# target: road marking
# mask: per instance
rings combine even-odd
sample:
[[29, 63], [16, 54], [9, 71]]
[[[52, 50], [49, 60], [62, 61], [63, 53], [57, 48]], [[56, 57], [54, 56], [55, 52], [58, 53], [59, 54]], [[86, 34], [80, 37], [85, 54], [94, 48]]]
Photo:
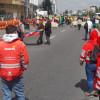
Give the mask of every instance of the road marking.
[[[50, 36], [50, 39], [52, 39], [56, 37], [56, 35], [52, 35], [54, 36]], [[46, 41], [46, 40], [47, 39], [43, 40]]]
[[55, 35], [54, 35], [49, 38], [52, 39], [56, 37]]
[[65, 32], [67, 30], [61, 30], [61, 32]]

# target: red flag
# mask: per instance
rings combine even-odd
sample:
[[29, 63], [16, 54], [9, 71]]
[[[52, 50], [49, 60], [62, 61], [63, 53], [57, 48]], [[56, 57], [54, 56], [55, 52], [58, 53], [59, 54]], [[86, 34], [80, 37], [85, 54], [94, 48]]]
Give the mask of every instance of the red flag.
[[37, 38], [40, 34], [40, 32], [34, 32], [32, 33], [34, 37], [35, 35]]
[[32, 36], [39, 37], [40, 33], [39, 31], [35, 31], [37, 32], [32, 32], [24, 34], [24, 37], [28, 37]]

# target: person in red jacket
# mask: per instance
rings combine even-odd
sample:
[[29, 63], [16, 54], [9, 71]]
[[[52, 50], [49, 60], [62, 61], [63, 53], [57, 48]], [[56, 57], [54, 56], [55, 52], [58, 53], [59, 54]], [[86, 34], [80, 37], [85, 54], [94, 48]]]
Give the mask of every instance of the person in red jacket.
[[24, 43], [18, 38], [17, 27], [13, 26], [14, 25], [10, 25], [6, 27], [6, 34], [3, 35], [2, 40], [1, 42], [0, 40], [0, 49], [1, 47], [0, 52], [0, 75], [2, 84], [3, 100], [11, 100], [12, 98], [11, 93], [12, 95], [12, 90], [15, 93], [17, 100], [25, 100], [24, 89], [23, 74], [24, 70], [28, 69], [27, 68], [28, 63], [29, 65], [29, 58], [27, 49]]
[[94, 34], [100, 36], [100, 31], [99, 33], [100, 29], [99, 28], [100, 26], [96, 24], [94, 24], [92, 30], [91, 28], [91, 32], [89, 34], [89, 38], [91, 33], [96, 33]]
[[99, 34], [99, 30], [98, 32], [96, 31], [91, 31], [90, 36], [90, 40], [86, 41], [82, 47], [82, 51], [80, 57], [80, 65], [82, 66], [85, 61], [85, 68], [87, 80], [87, 85], [88, 89], [86, 93], [84, 93], [88, 96], [92, 95], [94, 91], [93, 85], [94, 83], [94, 77], [96, 69], [96, 63], [92, 62], [91, 63], [90, 56], [91, 52], [93, 51], [94, 47], [97, 43], [97, 37], [98, 39], [100, 32]]

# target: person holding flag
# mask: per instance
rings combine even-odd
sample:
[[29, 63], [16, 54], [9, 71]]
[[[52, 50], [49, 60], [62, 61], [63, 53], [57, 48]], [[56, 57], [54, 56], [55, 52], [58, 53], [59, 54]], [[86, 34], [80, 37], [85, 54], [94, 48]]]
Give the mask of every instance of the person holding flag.
[[44, 27], [42, 19], [41, 21], [40, 19], [37, 30], [41, 31], [40, 32], [39, 39], [38, 37], [37, 44], [42, 44], [43, 42], [43, 37]]
[[50, 46], [50, 36], [52, 32], [51, 27], [51, 23], [48, 17], [47, 20], [47, 21], [45, 25], [45, 31], [46, 39], [46, 43], [44, 44], [49, 44]]

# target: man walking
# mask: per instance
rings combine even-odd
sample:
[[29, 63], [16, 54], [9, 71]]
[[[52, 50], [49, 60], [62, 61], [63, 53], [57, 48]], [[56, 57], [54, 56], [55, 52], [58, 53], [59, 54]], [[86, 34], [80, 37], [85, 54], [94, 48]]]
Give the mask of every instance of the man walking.
[[24, 89], [23, 74], [24, 70], [28, 69], [27, 68], [28, 62], [29, 64], [29, 59], [27, 50], [25, 44], [18, 38], [17, 27], [13, 26], [14, 25], [10, 25], [6, 27], [6, 34], [3, 35], [3, 38], [1, 42], [0, 40], [0, 48], [3, 48], [1, 49], [0, 50], [0, 75], [2, 84], [3, 100], [11, 100], [12, 98], [12, 91], [14, 92], [17, 100], [25, 100]]
[[45, 25], [45, 30], [46, 40], [47, 40], [45, 44], [49, 44], [50, 46], [50, 36], [52, 32], [51, 29], [51, 23], [48, 17], [47, 20], [47, 21]]
[[37, 41], [37, 44], [43, 44], [43, 36], [44, 28], [43, 21], [40, 21], [38, 25], [38, 28], [36, 28], [40, 31], [40, 35]]

